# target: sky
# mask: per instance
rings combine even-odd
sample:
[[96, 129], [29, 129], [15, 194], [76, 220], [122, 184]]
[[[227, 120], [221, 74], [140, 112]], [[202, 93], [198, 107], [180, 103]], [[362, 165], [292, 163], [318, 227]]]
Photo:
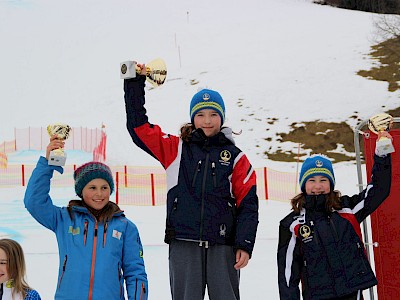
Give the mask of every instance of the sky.
[[[236, 143], [248, 156], [254, 167], [268, 167], [284, 171], [296, 171], [296, 164], [270, 161], [263, 153], [281, 147], [297, 152], [297, 144], [276, 142], [276, 133], [289, 131], [291, 123], [320, 120], [330, 122], [346, 122], [355, 127], [357, 122], [350, 117], [354, 115], [363, 120], [374, 114], [400, 106], [399, 92], [388, 92], [387, 83], [374, 81], [356, 75], [358, 70], [369, 69], [376, 64], [368, 55], [374, 42], [373, 14], [339, 9], [315, 4], [310, 0], [258, 0], [238, 1], [233, 5], [231, 1], [157, 0], [150, 1], [124, 0], [55, 1], [45, 0], [0, 0], [0, 35], [2, 47], [0, 59], [0, 94], [2, 113], [0, 124], [0, 143], [14, 139], [14, 128], [43, 127], [53, 123], [66, 123], [73, 127], [99, 128], [105, 123], [107, 135], [107, 164], [114, 165], [153, 166], [159, 163], [134, 146], [126, 129], [122, 81], [119, 76], [119, 62], [130, 60], [147, 63], [157, 58], [165, 59], [168, 71], [165, 85], [153, 89], [149, 83], [146, 89], [146, 105], [150, 122], [158, 124], [168, 133], [177, 134], [181, 125], [189, 121], [189, 104], [192, 96], [202, 87], [218, 90], [226, 102], [226, 125], [243, 134], [235, 136]], [[43, 294], [45, 299], [51, 299], [54, 291], [58, 261], [54, 236], [31, 219], [21, 204], [24, 188], [2, 189], [0, 195], [8, 210], [0, 210], [0, 227], [22, 243], [27, 253], [29, 282]], [[243, 299], [259, 299], [260, 295], [270, 295], [272, 299], [278, 299], [275, 264], [278, 222], [289, 212], [289, 204], [271, 200], [260, 202], [260, 224], [255, 251], [251, 263], [242, 272], [241, 291]], [[123, 207], [128, 215], [138, 226], [141, 233], [150, 282], [150, 299], [169, 299], [167, 249], [163, 242], [165, 207]], [[337, 186], [344, 194], [357, 192], [357, 172], [354, 163], [335, 163]], [[11, 163], [35, 161], [41, 153], [18, 153], [9, 157]], [[54, 189], [55, 204], [65, 205], [72, 196], [70, 190]], [[89, 154], [69, 157], [69, 163], [80, 163], [91, 159]], [[16, 213], [18, 223], [11, 218], [10, 210]]]

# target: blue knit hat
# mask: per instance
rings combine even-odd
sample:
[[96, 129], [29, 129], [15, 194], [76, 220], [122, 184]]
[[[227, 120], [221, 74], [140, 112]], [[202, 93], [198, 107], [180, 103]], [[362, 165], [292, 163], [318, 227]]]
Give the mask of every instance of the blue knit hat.
[[194, 124], [194, 117], [197, 112], [203, 109], [213, 109], [218, 113], [221, 118], [221, 126], [224, 122], [225, 118], [225, 107], [224, 102], [221, 96], [218, 92], [208, 89], [203, 89], [196, 93], [193, 97], [190, 104], [190, 111], [191, 123]]
[[74, 174], [75, 186], [75, 191], [78, 196], [82, 199], [82, 190], [88, 183], [94, 179], [100, 178], [105, 180], [108, 182], [111, 191], [110, 194], [114, 191], [114, 183], [111, 170], [108, 166], [100, 162], [89, 162], [84, 164], [75, 170]]
[[335, 178], [333, 169], [331, 161], [327, 157], [319, 155], [313, 155], [305, 160], [302, 165], [299, 180], [299, 184], [301, 188], [302, 192], [305, 192], [305, 184], [307, 180], [311, 177], [316, 176], [323, 176], [329, 179], [331, 187], [331, 190], [333, 190], [335, 185]]

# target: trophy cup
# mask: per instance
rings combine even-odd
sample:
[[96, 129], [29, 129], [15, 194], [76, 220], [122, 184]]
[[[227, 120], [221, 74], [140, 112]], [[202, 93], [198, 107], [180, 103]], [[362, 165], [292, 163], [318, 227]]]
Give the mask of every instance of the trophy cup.
[[[167, 73], [166, 64], [162, 59], [158, 58], [146, 64], [146, 77], [147, 81], [151, 83], [155, 87], [162, 85], [165, 81]], [[137, 61], [127, 61], [120, 63], [120, 79], [126, 79], [135, 78], [136, 74], [140, 74], [140, 69], [137, 65]]]
[[[393, 117], [390, 115], [385, 113], [381, 113], [373, 116], [368, 120], [368, 128], [377, 135], [379, 131], [380, 132], [385, 131], [389, 131], [393, 123]], [[389, 153], [391, 153], [395, 151], [392, 143], [391, 139], [390, 139], [386, 137], [381, 137], [376, 143], [376, 153], [380, 155], [385, 155]]]
[[[69, 134], [72, 128], [68, 125], [62, 124], [53, 124], [47, 126], [47, 130], [50, 137], [57, 135], [58, 139], [65, 140], [69, 137]], [[59, 148], [54, 150], [50, 152], [50, 157], [49, 155], [48, 163], [49, 165], [58, 166], [64, 166], [65, 164], [67, 155], [66, 154], [62, 148]]]

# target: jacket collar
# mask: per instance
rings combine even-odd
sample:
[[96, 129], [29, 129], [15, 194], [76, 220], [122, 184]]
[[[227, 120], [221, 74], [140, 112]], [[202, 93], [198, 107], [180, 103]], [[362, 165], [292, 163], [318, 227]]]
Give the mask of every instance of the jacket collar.
[[211, 137], [206, 136], [201, 128], [197, 129], [195, 129], [192, 133], [192, 137], [191, 141], [194, 143], [204, 146], [219, 146], [231, 144], [235, 144], [234, 139], [233, 141], [232, 131], [230, 128], [224, 127], [226, 128], [222, 128], [220, 132], [219, 132], [215, 135]]
[[322, 194], [318, 195], [305, 195], [305, 203], [304, 207], [308, 210], [319, 212], [323, 212], [326, 211], [326, 204], [327, 194]]

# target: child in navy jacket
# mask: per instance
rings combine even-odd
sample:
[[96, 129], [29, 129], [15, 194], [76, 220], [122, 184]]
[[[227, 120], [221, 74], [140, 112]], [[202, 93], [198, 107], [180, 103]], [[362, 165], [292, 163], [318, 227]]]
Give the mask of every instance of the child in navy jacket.
[[145, 66], [139, 64], [141, 75], [124, 81], [125, 101], [127, 117], [127, 128], [135, 144], [159, 161], [167, 172], [167, 211], [165, 235], [165, 242], [169, 244], [169, 265], [172, 300], [194, 300], [203, 299], [206, 285], [210, 300], [239, 300], [239, 270], [246, 266], [251, 256], [255, 241], [258, 222], [258, 199], [256, 193], [256, 177], [255, 172], [245, 154], [235, 146], [232, 136], [232, 131], [228, 128], [222, 128], [225, 118], [225, 106], [221, 95], [214, 90], [204, 89], [194, 95], [190, 105], [191, 122], [182, 126], [180, 137], [164, 133], [159, 126], [149, 123], [145, 107]]
[[[362, 290], [369, 288], [377, 284], [377, 280], [370, 266], [362, 240], [360, 224], [368, 216], [389, 196], [391, 185], [391, 154], [382, 157], [375, 155], [371, 181], [363, 192], [352, 196], [343, 195], [334, 190], [335, 180], [332, 164], [328, 158], [320, 155], [310, 157], [305, 160], [301, 169], [299, 181], [302, 193], [291, 200], [293, 211], [280, 222], [279, 235], [279, 243], [277, 256], [280, 299], [289, 300], [300, 299], [299, 284], [301, 280], [303, 299], [329, 299], [352, 300], [362, 299]], [[390, 134], [382, 131], [377, 137], [383, 136], [391, 138]]]

